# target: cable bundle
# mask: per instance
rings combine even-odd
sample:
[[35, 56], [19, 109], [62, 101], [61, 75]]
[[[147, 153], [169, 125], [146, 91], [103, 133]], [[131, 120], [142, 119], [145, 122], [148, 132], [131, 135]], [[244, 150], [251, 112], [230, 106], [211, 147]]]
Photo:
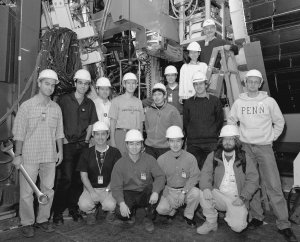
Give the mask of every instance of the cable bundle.
[[79, 42], [76, 33], [71, 30], [67, 28], [54, 28], [49, 30], [44, 34], [42, 38], [41, 49], [42, 54], [40, 67], [40, 71], [48, 68], [54, 70], [58, 75], [60, 82], [56, 88], [55, 94], [59, 95], [73, 91], [74, 85], [73, 77], [76, 71], [81, 68], [81, 65], [79, 49]]

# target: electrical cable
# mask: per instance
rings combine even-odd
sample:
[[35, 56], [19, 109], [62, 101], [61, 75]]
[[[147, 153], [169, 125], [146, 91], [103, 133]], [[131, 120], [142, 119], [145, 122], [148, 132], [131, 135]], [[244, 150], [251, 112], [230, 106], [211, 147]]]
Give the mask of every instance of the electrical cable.
[[54, 70], [58, 75], [60, 82], [56, 88], [55, 94], [59, 95], [73, 91], [74, 86], [74, 82], [73, 77], [76, 71], [81, 68], [80, 54], [79, 49], [79, 42], [76, 33], [71, 30], [67, 28], [53, 28], [53, 29], [46, 31], [41, 40], [41, 51], [42, 55], [41, 60], [40, 71], [48, 68]]

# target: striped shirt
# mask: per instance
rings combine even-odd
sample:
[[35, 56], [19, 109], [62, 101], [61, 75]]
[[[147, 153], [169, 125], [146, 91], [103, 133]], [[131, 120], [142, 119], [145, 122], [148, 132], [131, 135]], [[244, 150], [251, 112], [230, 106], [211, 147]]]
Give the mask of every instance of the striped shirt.
[[59, 139], [64, 138], [62, 114], [60, 107], [54, 102], [50, 100], [46, 106], [43, 106], [38, 96], [37, 95], [22, 104], [19, 109], [14, 122], [13, 130], [14, 140], [23, 141], [22, 154], [24, 163], [29, 163], [33, 164], [55, 162], [57, 161], [56, 140]]

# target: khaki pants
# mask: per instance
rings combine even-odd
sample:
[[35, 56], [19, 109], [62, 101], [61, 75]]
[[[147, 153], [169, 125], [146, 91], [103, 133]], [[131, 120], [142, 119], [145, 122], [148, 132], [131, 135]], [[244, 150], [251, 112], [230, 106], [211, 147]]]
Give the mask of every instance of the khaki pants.
[[[100, 203], [101, 203], [103, 212], [104, 211], [114, 211], [116, 206], [116, 202], [114, 198], [112, 196], [111, 192], [107, 192], [105, 189], [107, 188], [94, 188], [96, 193], [101, 197]], [[95, 203], [92, 199], [90, 194], [87, 189], [84, 188], [84, 190], [79, 199], [78, 204], [80, 210], [88, 214], [90, 213], [94, 213], [96, 204]]]
[[212, 223], [216, 223], [218, 215], [217, 210], [224, 211], [226, 212], [225, 220], [232, 230], [236, 232], [240, 232], [247, 227], [247, 216], [248, 212], [245, 205], [239, 206], [235, 206], [231, 203], [237, 198], [223, 193], [217, 189], [212, 190], [213, 200], [205, 200], [203, 196], [203, 192], [200, 190], [200, 203], [203, 209], [203, 214], [206, 218], [207, 222]]
[[[156, 209], [159, 214], [173, 216], [176, 212], [176, 208], [173, 208], [169, 201], [170, 200], [175, 200], [176, 196], [177, 198], [180, 192], [181, 193], [182, 189], [174, 189], [167, 186], [166, 186], [162, 196], [158, 205]], [[183, 215], [189, 219], [193, 219], [194, 215], [194, 212], [199, 204], [199, 197], [200, 191], [198, 188], [194, 187], [185, 195], [185, 199], [186, 207]]]
[[[40, 178], [40, 188], [41, 192], [48, 196], [49, 200], [48, 204], [43, 205], [39, 204], [37, 217], [36, 220], [37, 223], [42, 223], [48, 221], [50, 214], [50, 210], [52, 205], [54, 193], [53, 189], [55, 176], [55, 162], [50, 163], [28, 164], [23, 164], [23, 165], [33, 182], [36, 182], [38, 174]], [[22, 174], [20, 172], [20, 199], [19, 210], [21, 222], [22, 226], [31, 225], [35, 223], [35, 217], [33, 205], [33, 191], [32, 189]]]

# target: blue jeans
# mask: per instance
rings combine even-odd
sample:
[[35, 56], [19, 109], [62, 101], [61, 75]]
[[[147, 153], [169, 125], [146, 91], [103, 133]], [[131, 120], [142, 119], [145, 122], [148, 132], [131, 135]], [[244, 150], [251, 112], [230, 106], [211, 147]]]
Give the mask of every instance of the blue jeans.
[[[288, 219], [288, 215], [287, 204], [283, 194], [282, 189], [279, 172], [277, 166], [273, 150], [271, 145], [256, 145], [244, 143], [243, 148], [248, 156], [257, 167], [260, 175], [261, 183], [265, 186], [267, 194], [274, 212], [275, 216], [277, 217], [276, 224], [279, 229], [283, 229], [292, 227]], [[260, 192], [256, 192], [250, 202], [250, 213], [251, 217], [256, 219], [263, 220], [263, 210], [261, 206]]]

